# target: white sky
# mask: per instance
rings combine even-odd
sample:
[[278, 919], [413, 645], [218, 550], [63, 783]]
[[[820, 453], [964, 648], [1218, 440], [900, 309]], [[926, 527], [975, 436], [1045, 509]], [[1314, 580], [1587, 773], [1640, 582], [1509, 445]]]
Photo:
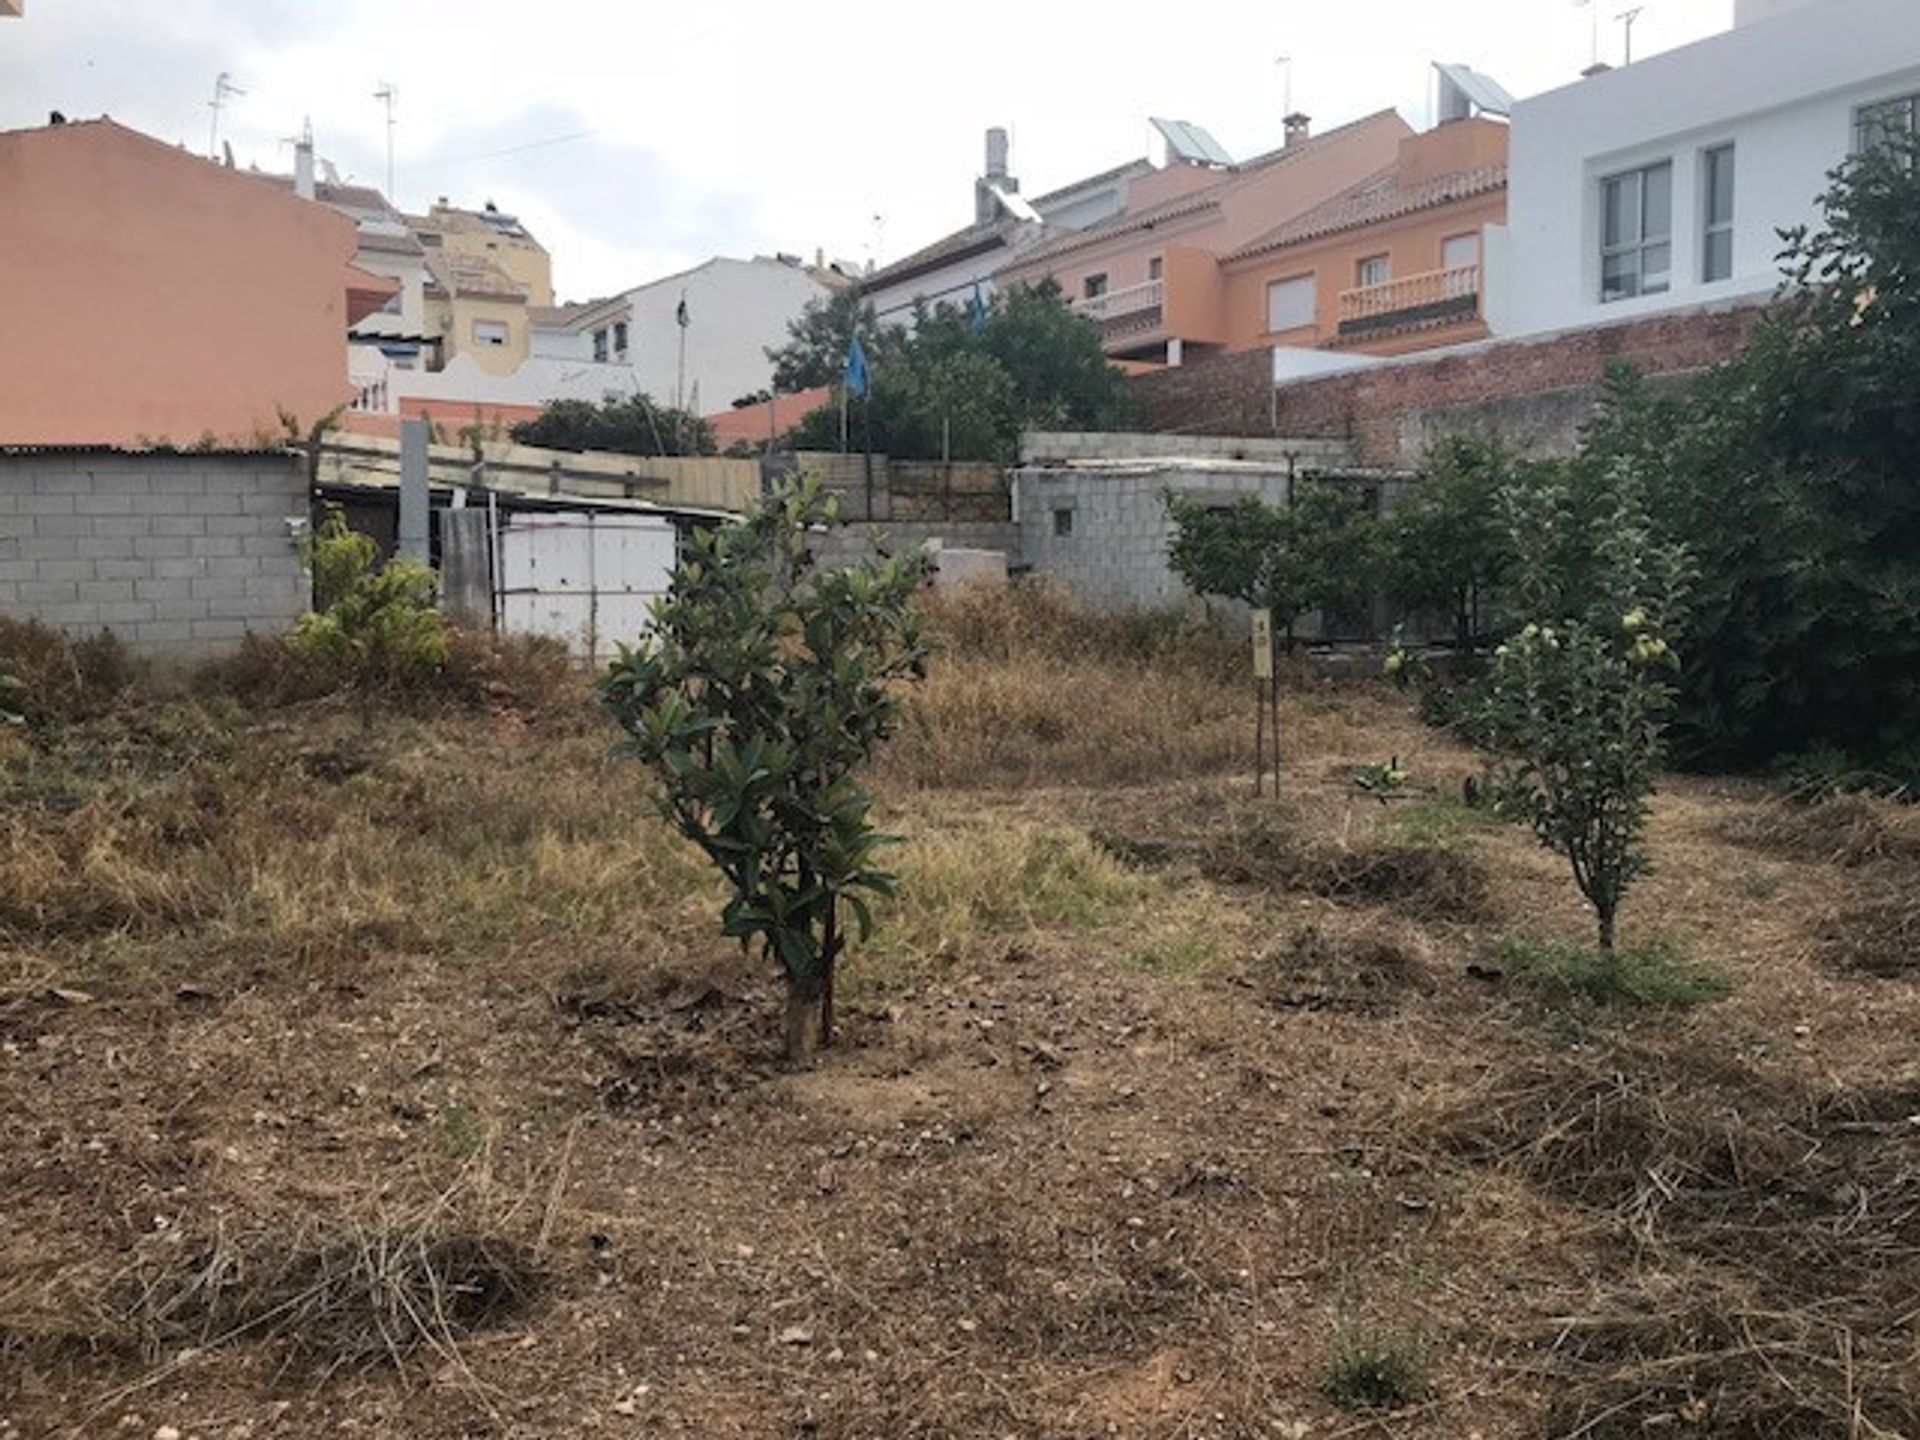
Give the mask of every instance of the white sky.
[[[1146, 153], [1151, 113], [1202, 123], [1237, 157], [1277, 145], [1284, 101], [1280, 54], [1292, 55], [1291, 101], [1322, 129], [1392, 104], [1417, 128], [1429, 124], [1431, 60], [1468, 62], [1523, 96], [1571, 81], [1590, 58], [1593, 12], [1566, 0], [1191, 0], [1179, 6], [988, 0], [938, 8], [905, 0], [668, 5], [625, 0], [28, 0], [23, 20], [0, 20], [0, 130], [41, 124], [55, 107], [74, 119], [106, 113], [138, 129], [205, 150], [215, 75], [227, 70], [248, 93], [230, 102], [221, 127], [241, 163], [290, 170], [289, 138], [311, 117], [319, 151], [347, 177], [384, 186], [384, 113], [372, 93], [383, 80], [397, 86], [396, 199], [415, 210], [441, 194], [473, 206], [488, 198], [523, 217], [553, 254], [558, 291], [576, 300], [641, 283], [719, 253], [814, 252], [860, 261], [895, 258], [968, 221], [988, 125], [1013, 131], [1013, 170], [1032, 194]], [[1733, 0], [1598, 0], [1602, 59], [1621, 60], [1621, 11], [1642, 5], [1632, 38], [1639, 57], [1727, 28]]]

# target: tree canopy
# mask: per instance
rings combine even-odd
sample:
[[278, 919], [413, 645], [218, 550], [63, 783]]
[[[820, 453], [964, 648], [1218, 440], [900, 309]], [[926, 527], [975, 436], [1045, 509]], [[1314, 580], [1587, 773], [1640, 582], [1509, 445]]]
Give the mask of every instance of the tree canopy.
[[609, 396], [599, 403], [580, 400], [552, 401], [538, 417], [513, 425], [509, 434], [518, 443], [557, 449], [577, 451], [597, 450], [631, 454], [663, 456], [711, 455], [716, 453], [716, 441], [710, 425], [690, 412], [659, 404], [644, 394], [631, 396]]
[[[781, 383], [838, 384], [856, 323], [872, 376], [868, 395], [849, 397], [849, 431], [854, 443], [897, 458], [1011, 461], [1022, 429], [1112, 430], [1128, 424], [1133, 413], [1125, 378], [1105, 357], [1096, 325], [1067, 305], [1057, 286], [1050, 281], [1038, 287], [1021, 287], [993, 296], [977, 326], [968, 308], [944, 303], [918, 309], [913, 329], [873, 326], [872, 311], [841, 295], [816, 303], [791, 326], [793, 340], [774, 355]], [[805, 418], [792, 437], [799, 448], [838, 449], [841, 440], [838, 408], [824, 408]]]

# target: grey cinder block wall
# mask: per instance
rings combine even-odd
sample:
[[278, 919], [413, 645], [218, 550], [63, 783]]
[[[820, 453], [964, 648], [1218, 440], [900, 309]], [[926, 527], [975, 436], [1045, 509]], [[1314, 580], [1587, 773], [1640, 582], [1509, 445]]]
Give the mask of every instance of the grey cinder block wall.
[[160, 662], [194, 662], [232, 649], [245, 634], [282, 632], [308, 607], [310, 588], [299, 557], [297, 524], [310, 514], [303, 458], [287, 452], [156, 452], [24, 447], [0, 450], [0, 613], [42, 621], [77, 635], [110, 629], [137, 655]]

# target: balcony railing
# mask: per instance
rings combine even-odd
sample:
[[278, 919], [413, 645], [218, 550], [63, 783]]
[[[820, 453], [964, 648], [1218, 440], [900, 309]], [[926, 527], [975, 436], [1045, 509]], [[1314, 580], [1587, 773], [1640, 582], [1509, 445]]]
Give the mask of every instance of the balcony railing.
[[1123, 329], [1149, 329], [1160, 323], [1164, 296], [1164, 280], [1154, 279], [1147, 282], [1077, 299], [1074, 307], [1101, 326], [1104, 334]]
[[1479, 313], [1481, 266], [1475, 264], [1427, 272], [1341, 292], [1338, 298], [1338, 334], [1343, 338], [1357, 338], [1381, 331], [1424, 327], [1475, 318]]

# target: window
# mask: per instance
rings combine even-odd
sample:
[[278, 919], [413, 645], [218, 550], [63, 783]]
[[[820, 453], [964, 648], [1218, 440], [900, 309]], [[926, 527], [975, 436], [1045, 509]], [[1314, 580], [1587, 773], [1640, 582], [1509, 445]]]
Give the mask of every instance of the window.
[[1672, 216], [1672, 164], [1667, 161], [1607, 178], [1602, 183], [1601, 277], [1600, 298], [1603, 303], [1666, 292], [1670, 287]]
[[1053, 534], [1057, 537], [1067, 537], [1072, 535], [1074, 513], [1072, 508], [1055, 508], [1052, 513], [1053, 523]]
[[1464, 233], [1443, 238], [1441, 250], [1441, 269], [1446, 270], [1456, 270], [1478, 265], [1480, 261], [1480, 237], [1478, 233]]
[[1920, 129], [1920, 96], [1906, 96], [1861, 107], [1855, 114], [1854, 150], [1857, 154], [1884, 146], [1891, 141], [1914, 136]]
[[1367, 288], [1386, 284], [1391, 278], [1391, 266], [1389, 256], [1382, 254], [1363, 258], [1356, 264], [1356, 287]]
[[1267, 288], [1267, 329], [1271, 332], [1291, 330], [1314, 324], [1314, 276], [1309, 274], [1270, 283]]
[[1162, 257], [1155, 256], [1149, 259], [1148, 266], [1148, 277], [1149, 281], [1159, 280], [1163, 277], [1164, 265]]
[[624, 321], [614, 322], [613, 328], [613, 351], [618, 356], [624, 356], [628, 349], [628, 324]]
[[1106, 294], [1108, 289], [1107, 277], [1105, 272], [1087, 276], [1083, 282], [1083, 297], [1089, 299], [1095, 298]]
[[472, 336], [476, 344], [490, 346], [505, 346], [508, 342], [508, 326], [502, 321], [474, 320], [472, 328]]
[[1729, 279], [1733, 271], [1734, 145], [1728, 144], [1706, 150], [1702, 156], [1704, 235], [1701, 276], [1704, 283]]
[[591, 334], [593, 359], [597, 362], [606, 362], [608, 358], [608, 330], [603, 327], [595, 330]]

